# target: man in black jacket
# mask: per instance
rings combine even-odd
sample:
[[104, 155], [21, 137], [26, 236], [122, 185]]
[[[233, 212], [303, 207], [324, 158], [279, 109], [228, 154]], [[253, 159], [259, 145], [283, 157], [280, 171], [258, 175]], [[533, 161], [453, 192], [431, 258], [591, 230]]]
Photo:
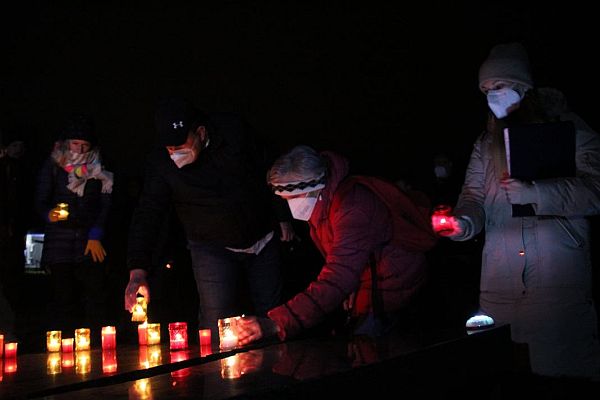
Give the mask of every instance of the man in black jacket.
[[212, 329], [213, 339], [218, 340], [217, 319], [237, 315], [240, 311], [236, 304], [237, 286], [240, 274], [245, 274], [254, 310], [250, 310], [262, 315], [280, 302], [282, 283], [280, 267], [279, 245], [275, 236], [276, 222], [280, 222], [281, 240], [288, 241], [294, 237], [287, 206], [269, 192], [265, 179], [266, 167], [265, 152], [258, 148], [250, 129], [238, 115], [224, 113], [203, 113], [185, 99], [171, 98], [159, 102], [155, 121], [161, 146], [149, 156], [140, 201], [133, 215], [128, 244], [128, 266], [130, 270], [130, 279], [125, 291], [125, 310], [132, 311], [138, 292], [149, 301], [149, 289], [146, 276], [165, 213], [173, 205], [185, 231], [199, 298], [199, 326]]

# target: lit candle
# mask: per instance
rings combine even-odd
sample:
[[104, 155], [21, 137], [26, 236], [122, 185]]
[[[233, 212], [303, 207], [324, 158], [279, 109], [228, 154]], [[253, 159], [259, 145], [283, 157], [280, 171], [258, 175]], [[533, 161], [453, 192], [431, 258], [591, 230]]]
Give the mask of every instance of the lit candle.
[[17, 356], [17, 351], [18, 343], [16, 342], [6, 342], [4, 346], [4, 355], [5, 359], [14, 358]]
[[102, 351], [102, 365], [103, 373], [107, 374], [111, 374], [117, 372], [117, 361], [116, 350], [112, 349], [107, 349]]
[[232, 317], [233, 318], [227, 318], [219, 319], [218, 322], [219, 334], [220, 348], [225, 350], [233, 348], [237, 346], [238, 342], [236, 326], [236, 319]]
[[160, 344], [160, 324], [158, 323], [150, 323], [152, 324], [147, 324], [147, 345], [153, 345]]
[[58, 374], [62, 372], [61, 359], [60, 353], [54, 352], [48, 354], [47, 361], [47, 375], [53, 375]]
[[0, 334], [0, 358], [2, 358], [4, 350], [4, 335], [2, 334]]
[[187, 348], [188, 343], [187, 330], [187, 322], [176, 322], [174, 323], [169, 323], [170, 350], [174, 350], [183, 349]]
[[57, 204], [58, 212], [58, 220], [66, 220], [68, 217], [69, 213], [68, 208], [68, 204], [66, 203], [59, 203]]
[[91, 370], [91, 359], [90, 352], [86, 350], [87, 351], [78, 351], [76, 354], [76, 359], [75, 368], [77, 374], [88, 374]]
[[147, 345], [147, 323], [145, 322], [139, 325], [138, 326], [138, 342], [140, 346], [144, 346]]
[[199, 332], [199, 340], [200, 346], [210, 346], [211, 344], [211, 330], [209, 329], [200, 329]]
[[141, 296], [136, 298], [136, 303], [134, 307], [132, 312], [132, 316], [131, 320], [135, 322], [142, 322], [146, 321], [147, 317], [147, 306], [146, 299]]
[[116, 349], [116, 328], [113, 326], [104, 326], [101, 331], [101, 335], [102, 347], [103, 350], [112, 349]]
[[60, 350], [61, 344], [61, 331], [47, 331], [47, 351], [50, 352], [57, 352]]
[[74, 338], [64, 338], [61, 340], [62, 346], [62, 352], [65, 353], [69, 353], [73, 352], [73, 350]]
[[432, 216], [432, 224], [434, 231], [439, 233], [450, 232], [454, 230], [451, 220], [452, 216], [452, 208], [447, 205], [439, 205], [434, 208], [434, 212]]
[[89, 350], [90, 348], [90, 329], [88, 328], [81, 328], [75, 330], [75, 350], [79, 351], [80, 350]]

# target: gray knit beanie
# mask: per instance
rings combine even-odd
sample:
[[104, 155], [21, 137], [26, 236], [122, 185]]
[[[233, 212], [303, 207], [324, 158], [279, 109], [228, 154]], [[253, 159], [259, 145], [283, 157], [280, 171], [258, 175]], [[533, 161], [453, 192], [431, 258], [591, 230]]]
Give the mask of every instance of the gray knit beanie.
[[479, 72], [479, 87], [483, 92], [482, 85], [489, 80], [502, 80], [512, 82], [523, 85], [526, 89], [530, 89], [534, 86], [531, 74], [530, 66], [527, 51], [521, 43], [514, 42], [512, 43], [498, 44], [492, 48], [487, 58], [480, 67]]

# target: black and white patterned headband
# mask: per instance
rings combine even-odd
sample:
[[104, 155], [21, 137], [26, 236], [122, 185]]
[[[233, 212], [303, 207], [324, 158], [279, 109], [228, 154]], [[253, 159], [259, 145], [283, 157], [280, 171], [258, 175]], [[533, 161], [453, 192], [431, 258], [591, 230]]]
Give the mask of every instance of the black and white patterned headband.
[[269, 184], [274, 193], [280, 195], [292, 195], [301, 194], [321, 189], [325, 187], [326, 178], [324, 172], [318, 177], [309, 181], [302, 181], [290, 182], [282, 184]]

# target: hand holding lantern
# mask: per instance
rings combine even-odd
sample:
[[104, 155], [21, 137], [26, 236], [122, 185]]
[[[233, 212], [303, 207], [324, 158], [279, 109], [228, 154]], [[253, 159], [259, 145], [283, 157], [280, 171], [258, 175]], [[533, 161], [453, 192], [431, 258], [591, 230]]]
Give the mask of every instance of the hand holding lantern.
[[51, 209], [48, 215], [48, 218], [50, 222], [56, 222], [66, 220], [68, 219], [69, 212], [68, 209], [68, 204], [66, 203], [58, 203], [55, 208]]
[[452, 215], [452, 208], [447, 205], [439, 205], [434, 208], [434, 212], [431, 217], [431, 221], [434, 232], [440, 236], [450, 237], [459, 235], [464, 232], [464, 228], [460, 219]]

